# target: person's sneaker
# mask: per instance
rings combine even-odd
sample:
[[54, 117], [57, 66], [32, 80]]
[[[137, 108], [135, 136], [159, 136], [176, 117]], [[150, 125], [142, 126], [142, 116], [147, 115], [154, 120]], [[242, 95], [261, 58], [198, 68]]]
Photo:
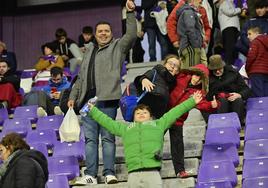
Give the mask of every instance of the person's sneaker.
[[91, 184], [89, 185], [94, 185], [98, 184], [97, 181], [97, 179], [92, 176], [88, 175], [84, 175], [86, 176], [81, 177], [76, 180], [74, 184], [77, 185], [86, 185]]
[[118, 183], [118, 182], [117, 178], [113, 175], [109, 175], [105, 176], [105, 184], [113, 184]]
[[181, 178], [185, 178], [189, 177], [189, 175], [186, 171], [182, 171], [178, 173], [177, 176], [177, 177]]
[[64, 115], [64, 114], [59, 106], [55, 106], [54, 109], [54, 114], [57, 115]]
[[37, 115], [38, 117], [42, 117], [47, 116], [47, 114], [45, 110], [41, 107], [38, 107], [37, 111]]

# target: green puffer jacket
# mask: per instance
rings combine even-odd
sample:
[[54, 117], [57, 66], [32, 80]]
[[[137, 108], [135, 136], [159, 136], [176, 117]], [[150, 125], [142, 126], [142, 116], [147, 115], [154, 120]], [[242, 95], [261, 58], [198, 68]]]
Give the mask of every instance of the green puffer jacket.
[[103, 113], [94, 106], [90, 112], [91, 117], [110, 132], [115, 135], [122, 137], [124, 148], [125, 156], [127, 167], [129, 172], [140, 169], [147, 168], [161, 168], [161, 159], [156, 159], [155, 154], [162, 154], [163, 144], [163, 139], [165, 131], [172, 126], [173, 123], [182, 115], [187, 112], [195, 106], [195, 102], [193, 98], [189, 98], [189, 99], [177, 106], [173, 108], [168, 112], [163, 115], [160, 119], [156, 120], [149, 121], [141, 123], [134, 122], [130, 123], [116, 121], [112, 119]]

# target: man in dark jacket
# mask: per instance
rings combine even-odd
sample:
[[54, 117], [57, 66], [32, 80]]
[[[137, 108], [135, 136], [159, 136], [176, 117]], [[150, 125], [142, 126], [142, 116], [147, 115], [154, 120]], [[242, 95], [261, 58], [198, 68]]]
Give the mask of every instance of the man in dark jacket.
[[[231, 66], [225, 66], [225, 63], [220, 55], [212, 55], [209, 59], [209, 63], [208, 67], [211, 72], [209, 79], [209, 91], [207, 95], [207, 100], [212, 100], [214, 96], [221, 102], [221, 106], [218, 108], [217, 113], [221, 113], [236, 112], [238, 115], [241, 123], [244, 123], [245, 113], [245, 102], [251, 95], [251, 90], [246, 84], [241, 75]], [[203, 113], [204, 117], [207, 122], [208, 119], [208, 114]]]
[[0, 92], [0, 108], [11, 108], [16, 107], [21, 104], [22, 97], [19, 93], [20, 83], [20, 79], [18, 76], [11, 72], [9, 65], [6, 59], [0, 59], [0, 90], [3, 92]]

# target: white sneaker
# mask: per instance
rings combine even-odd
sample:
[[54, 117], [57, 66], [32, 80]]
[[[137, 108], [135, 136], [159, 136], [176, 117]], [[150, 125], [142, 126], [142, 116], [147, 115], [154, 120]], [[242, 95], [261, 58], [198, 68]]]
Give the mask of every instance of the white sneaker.
[[54, 114], [57, 115], [64, 115], [64, 114], [59, 106], [55, 106], [54, 109]]
[[117, 178], [113, 175], [109, 175], [105, 176], [105, 184], [113, 184], [118, 183], [118, 182]]
[[47, 114], [45, 110], [41, 107], [38, 107], [37, 111], [37, 115], [38, 117], [42, 117], [47, 116]]
[[74, 184], [77, 185], [94, 185], [98, 184], [97, 181], [97, 179], [92, 176], [88, 175], [84, 175], [86, 176], [81, 177], [76, 180]]

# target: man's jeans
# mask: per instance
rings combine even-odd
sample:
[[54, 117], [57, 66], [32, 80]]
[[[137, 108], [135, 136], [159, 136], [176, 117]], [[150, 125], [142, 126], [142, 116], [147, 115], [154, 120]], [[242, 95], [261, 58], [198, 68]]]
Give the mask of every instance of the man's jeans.
[[[99, 134], [101, 134], [102, 145], [103, 161], [104, 165], [103, 174], [104, 176], [109, 175], [114, 175], [115, 173], [114, 167], [115, 155], [115, 136], [111, 134], [98, 124], [92, 119], [90, 117], [86, 116], [87, 117], [82, 117], [82, 122], [84, 130], [86, 141], [86, 165], [87, 169], [85, 171], [85, 175], [90, 175], [94, 177], [96, 177], [98, 173], [99, 155], [98, 149], [99, 141]], [[117, 107], [99, 107], [100, 110], [115, 120], [117, 112]]]

